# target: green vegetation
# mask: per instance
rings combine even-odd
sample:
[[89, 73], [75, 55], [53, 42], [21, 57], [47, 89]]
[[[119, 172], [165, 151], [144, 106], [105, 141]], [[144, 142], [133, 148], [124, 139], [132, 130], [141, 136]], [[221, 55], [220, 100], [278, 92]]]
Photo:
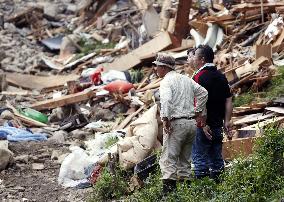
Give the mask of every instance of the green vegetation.
[[[208, 178], [201, 180], [196, 180], [192, 182], [190, 188], [183, 183], [179, 183], [177, 191], [171, 194], [162, 201], [176, 202], [174, 201], [185, 202], [190, 201], [194, 202], [205, 201], [218, 201], [222, 202], [227, 201], [279, 201], [284, 198], [284, 129], [279, 129], [272, 127], [265, 130], [263, 138], [258, 138], [254, 152], [249, 158], [239, 158], [232, 162], [232, 166], [226, 170], [222, 177], [222, 183], [217, 184], [212, 180]], [[102, 175], [100, 180], [94, 187], [95, 193], [93, 198], [97, 197], [103, 201], [110, 199], [121, 199], [122, 196], [126, 201], [152, 202], [161, 201], [162, 197], [162, 183], [160, 179], [160, 172], [158, 172], [147, 179], [144, 187], [136, 191], [130, 195], [126, 195], [126, 189], [127, 185], [122, 172], [117, 172], [118, 176], [113, 176], [105, 170]]]
[[100, 176], [98, 181], [94, 187], [93, 192], [93, 194], [90, 200], [90, 202], [94, 202], [111, 201], [111, 199], [119, 199], [127, 193], [128, 184], [124, 178], [123, 172], [120, 168], [116, 168], [114, 174], [110, 173], [110, 171], [106, 168], [104, 168]]
[[261, 101], [268, 101], [278, 97], [282, 95], [284, 95], [284, 67], [278, 67], [278, 71], [277, 74], [280, 74], [272, 78], [268, 85], [262, 90], [264, 91], [257, 93], [260, 95], [256, 96], [257, 95], [250, 91], [249, 91], [240, 95], [240, 96], [234, 98], [234, 102], [233, 103], [234, 107], [237, 107], [242, 105], [252, 103], [250, 102], [258, 100]]
[[111, 137], [109, 138], [108, 138], [105, 144], [105, 148], [109, 149], [107, 148], [109, 148], [117, 142], [118, 142], [118, 138], [116, 137]]

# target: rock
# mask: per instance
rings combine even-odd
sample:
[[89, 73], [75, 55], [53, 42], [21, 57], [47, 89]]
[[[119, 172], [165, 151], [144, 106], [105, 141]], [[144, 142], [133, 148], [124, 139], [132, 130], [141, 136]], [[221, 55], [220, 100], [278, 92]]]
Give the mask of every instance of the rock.
[[7, 166], [13, 163], [14, 161], [13, 157], [13, 153], [8, 149], [8, 141], [6, 140], [2, 140], [4, 141], [0, 141], [0, 171], [1, 171], [7, 168]]
[[51, 160], [58, 160], [59, 156], [63, 153], [62, 152], [58, 150], [54, 150], [52, 151]]
[[0, 148], [0, 171], [1, 171], [5, 169], [11, 164], [14, 162], [13, 155], [13, 153], [9, 150]]
[[35, 170], [43, 170], [44, 168], [44, 164], [40, 163], [33, 163], [32, 165], [32, 169]]
[[106, 121], [110, 121], [114, 119], [115, 117], [115, 113], [114, 113], [108, 109], [100, 109], [96, 110], [94, 113], [93, 111], [94, 115], [94, 119], [97, 121], [101, 120]]
[[66, 132], [61, 130], [62, 131], [56, 131], [52, 137], [47, 140], [49, 141], [59, 143], [64, 143], [65, 141], [65, 136], [67, 136], [67, 133]]
[[128, 109], [128, 106], [122, 103], [119, 103], [115, 105], [114, 106], [112, 110], [113, 112], [117, 114], [122, 113], [126, 113]]
[[8, 110], [5, 110], [5, 111], [1, 113], [0, 117], [1, 119], [12, 120], [13, 118], [13, 113]]
[[50, 3], [46, 3], [44, 6], [44, 14], [49, 16], [53, 18], [56, 18], [58, 14], [59, 10], [58, 6], [56, 5], [58, 4]]
[[27, 164], [29, 160], [29, 155], [22, 155], [15, 157], [15, 159], [16, 162], [26, 163]]
[[72, 138], [81, 140], [85, 140], [86, 138], [86, 136], [90, 135], [90, 133], [77, 129], [71, 132], [71, 134]]

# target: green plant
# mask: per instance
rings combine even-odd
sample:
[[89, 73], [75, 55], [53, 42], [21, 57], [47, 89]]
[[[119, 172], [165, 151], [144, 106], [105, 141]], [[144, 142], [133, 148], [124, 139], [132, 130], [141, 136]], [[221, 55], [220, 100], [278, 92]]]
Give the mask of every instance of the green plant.
[[107, 201], [113, 199], [119, 199], [123, 196], [126, 195], [127, 191], [128, 185], [124, 177], [123, 172], [119, 167], [117, 167], [114, 174], [110, 173], [108, 169], [104, 168], [98, 180], [94, 186], [92, 197], [90, 201], [95, 202]]
[[105, 148], [107, 148], [107, 149], [111, 147], [113, 145], [118, 142], [118, 138], [116, 137], [111, 137], [109, 138], [108, 138], [105, 144]]

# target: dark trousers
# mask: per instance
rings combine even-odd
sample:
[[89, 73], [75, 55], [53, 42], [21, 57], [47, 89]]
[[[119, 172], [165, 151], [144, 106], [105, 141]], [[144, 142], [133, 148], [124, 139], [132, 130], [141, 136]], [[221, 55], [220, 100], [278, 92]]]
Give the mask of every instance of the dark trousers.
[[192, 153], [192, 158], [194, 166], [194, 172], [196, 177], [203, 176], [209, 176], [209, 175], [213, 176], [218, 173], [222, 172], [224, 168], [224, 162], [222, 156], [222, 143], [223, 137], [222, 133], [222, 129], [221, 127], [219, 128], [211, 128], [212, 134], [212, 140], [209, 140], [205, 135], [202, 128], [197, 128], [197, 132], [195, 140], [193, 144]]

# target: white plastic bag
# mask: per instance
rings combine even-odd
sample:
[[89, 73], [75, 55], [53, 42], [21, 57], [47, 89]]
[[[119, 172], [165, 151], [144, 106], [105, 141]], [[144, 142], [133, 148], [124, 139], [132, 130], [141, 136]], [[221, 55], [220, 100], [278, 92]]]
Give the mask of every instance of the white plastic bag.
[[80, 183], [81, 181], [87, 177], [84, 172], [84, 169], [93, 164], [91, 162], [89, 157], [86, 153], [82, 148], [76, 146], [72, 148], [72, 153], [67, 156], [64, 160], [61, 165], [58, 179], [58, 183], [66, 187], [74, 187]]

